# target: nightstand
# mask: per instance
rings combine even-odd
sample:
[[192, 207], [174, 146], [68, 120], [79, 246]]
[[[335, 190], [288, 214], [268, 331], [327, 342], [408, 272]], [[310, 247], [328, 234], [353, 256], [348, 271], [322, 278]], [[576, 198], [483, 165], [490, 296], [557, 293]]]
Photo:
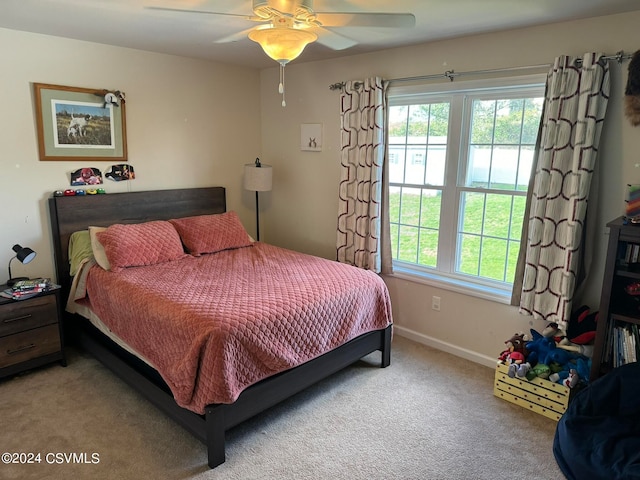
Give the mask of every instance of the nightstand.
[[[0, 378], [11, 375], [36, 367], [57, 361], [66, 367], [66, 360], [64, 352], [60, 289], [58, 288], [27, 299], [17, 301], [0, 297]], [[7, 285], [0, 285], [0, 289], [5, 290]]]

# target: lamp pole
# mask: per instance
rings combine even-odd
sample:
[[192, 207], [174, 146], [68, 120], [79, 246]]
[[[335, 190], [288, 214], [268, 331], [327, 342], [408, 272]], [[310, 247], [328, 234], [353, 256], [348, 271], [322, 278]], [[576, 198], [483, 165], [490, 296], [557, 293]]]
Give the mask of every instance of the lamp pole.
[[258, 196], [259, 198], [259, 192], [257, 191], [255, 192], [256, 202], [256, 227], [257, 239], [259, 242], [260, 238], [259, 217], [259, 201]]

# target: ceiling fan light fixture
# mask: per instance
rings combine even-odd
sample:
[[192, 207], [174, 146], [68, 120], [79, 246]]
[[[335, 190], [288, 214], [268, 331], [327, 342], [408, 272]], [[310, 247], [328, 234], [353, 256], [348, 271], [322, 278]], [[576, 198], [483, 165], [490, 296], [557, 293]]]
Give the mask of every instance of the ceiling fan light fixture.
[[250, 32], [248, 36], [251, 40], [259, 43], [265, 53], [271, 58], [280, 64], [280, 79], [278, 87], [279, 94], [282, 94], [282, 107], [286, 106], [284, 83], [284, 66], [299, 56], [307, 45], [317, 40], [317, 34], [305, 30], [293, 27], [293, 22], [291, 19], [282, 17], [274, 21], [272, 25], [264, 26]]
[[308, 31], [285, 26], [285, 27], [268, 26], [267, 28], [259, 28], [249, 33], [249, 38], [253, 41], [259, 43], [265, 53], [271, 58], [282, 65], [285, 65], [299, 56], [307, 45], [317, 40], [317, 35]]

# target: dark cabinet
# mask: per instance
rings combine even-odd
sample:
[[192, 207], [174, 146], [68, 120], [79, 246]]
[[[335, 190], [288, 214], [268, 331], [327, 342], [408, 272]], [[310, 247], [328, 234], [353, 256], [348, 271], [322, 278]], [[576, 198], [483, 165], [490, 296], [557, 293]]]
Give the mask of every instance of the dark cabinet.
[[32, 368], [56, 361], [66, 364], [62, 334], [60, 288], [23, 300], [17, 301], [0, 297], [0, 377], [11, 375]]

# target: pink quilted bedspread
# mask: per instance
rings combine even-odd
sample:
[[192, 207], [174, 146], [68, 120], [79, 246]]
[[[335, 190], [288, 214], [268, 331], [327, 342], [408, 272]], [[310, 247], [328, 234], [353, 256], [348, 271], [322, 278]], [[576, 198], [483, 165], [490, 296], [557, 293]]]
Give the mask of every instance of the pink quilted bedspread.
[[391, 305], [386, 285], [376, 273], [257, 242], [252, 246], [150, 266], [129, 268], [117, 273], [105, 271], [96, 266], [92, 267], [87, 277], [87, 292], [91, 307], [108, 327], [155, 366], [171, 389], [178, 405], [202, 414], [206, 405], [214, 403], [233, 403], [244, 389], [260, 380], [298, 365], [323, 354], [366, 332], [383, 329], [392, 323]]

